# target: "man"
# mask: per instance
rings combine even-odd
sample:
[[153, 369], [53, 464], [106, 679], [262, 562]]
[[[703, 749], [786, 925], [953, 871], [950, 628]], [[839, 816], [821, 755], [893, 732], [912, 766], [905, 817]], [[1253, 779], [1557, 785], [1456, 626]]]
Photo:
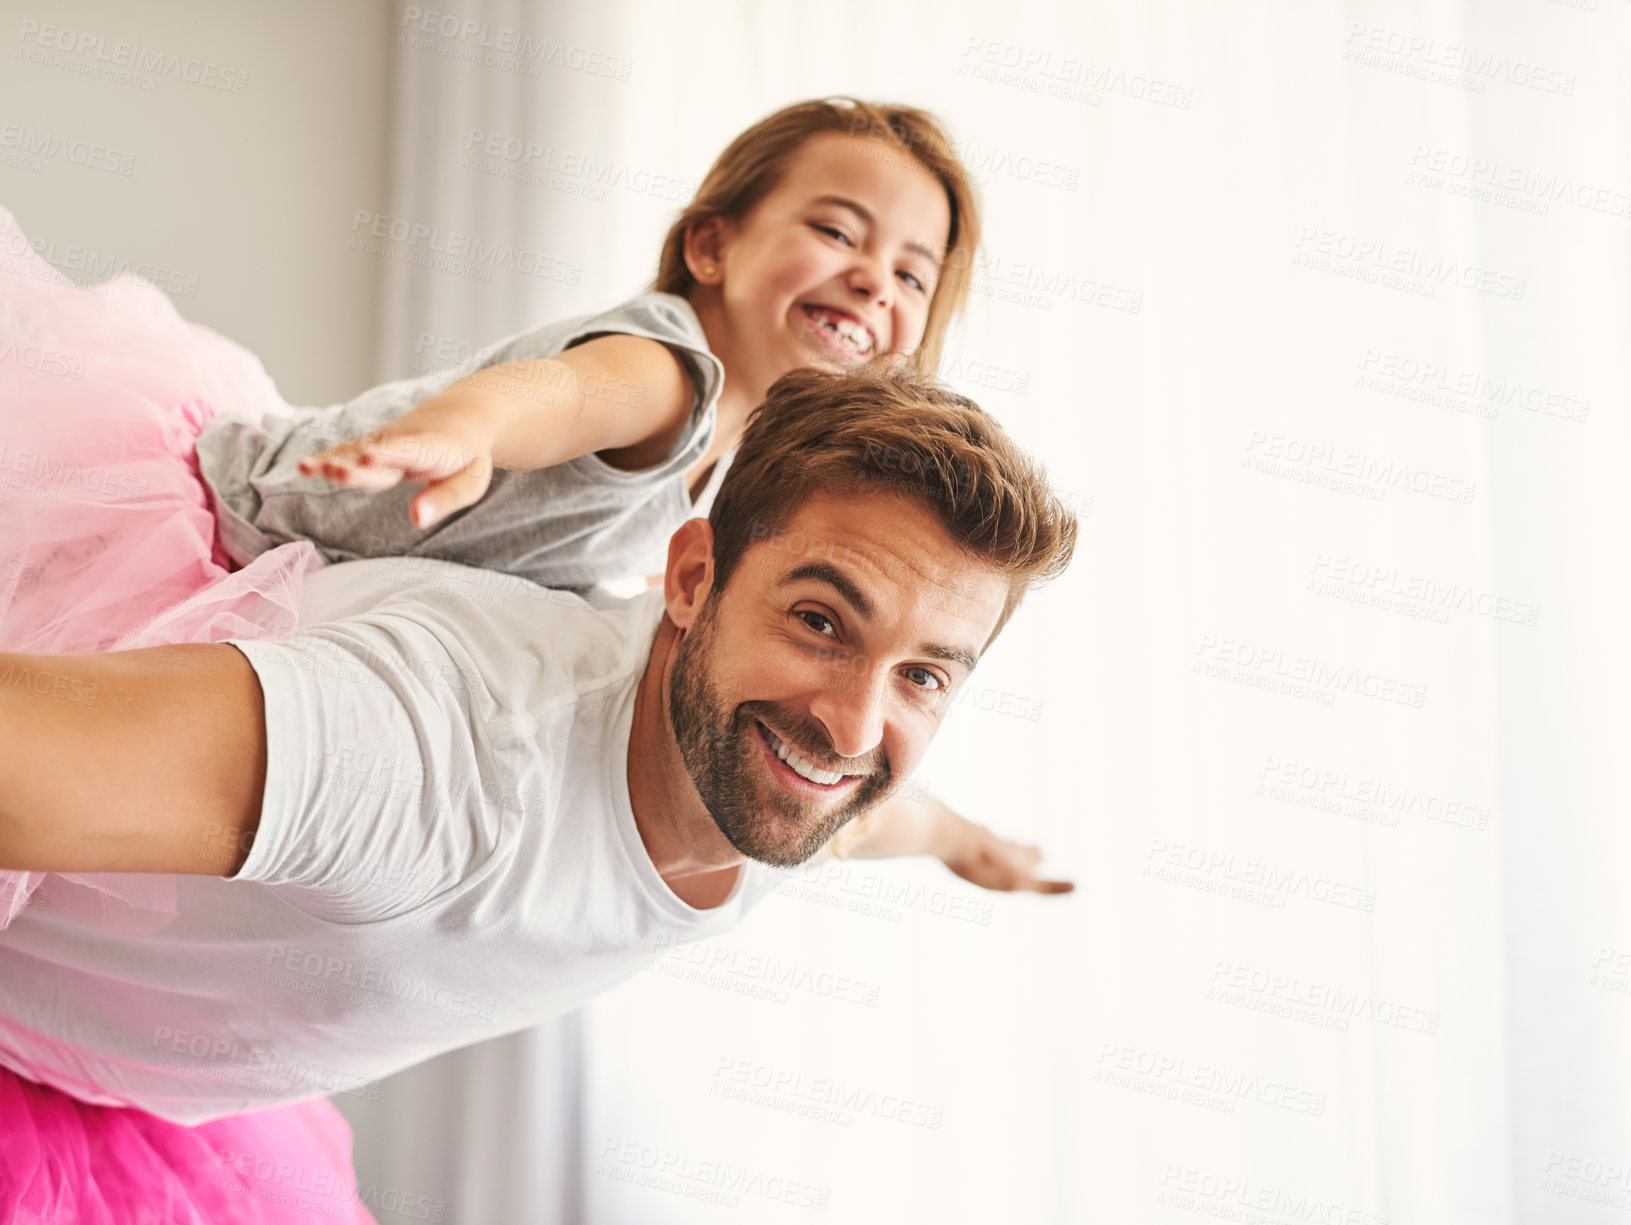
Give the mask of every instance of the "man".
[[878, 846], [908, 854], [932, 834], [891, 794], [918, 764], [959, 689], [1032, 583], [1063, 571], [1075, 545], [1075, 522], [997, 425], [967, 399], [901, 376], [800, 372], [778, 381], [749, 428], [708, 520], [690, 520], [672, 538], [663, 588], [607, 607], [449, 563], [391, 558], [334, 565], [310, 577], [297, 636], [83, 656], [0, 656], [0, 663], [52, 679], [10, 690], [0, 708], [0, 867], [56, 872], [181, 872], [177, 919], [151, 934], [97, 931], [94, 893], [63, 885], [0, 934], [0, 1064], [93, 1103], [126, 1104], [184, 1123], [362, 1086], [433, 1055], [565, 1012], [637, 970], [665, 946], [722, 932], [853, 820], [876, 809]]

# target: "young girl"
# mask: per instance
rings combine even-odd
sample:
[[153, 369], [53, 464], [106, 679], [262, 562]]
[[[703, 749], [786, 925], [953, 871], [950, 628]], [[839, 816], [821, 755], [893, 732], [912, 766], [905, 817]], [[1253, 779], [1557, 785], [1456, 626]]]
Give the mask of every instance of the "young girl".
[[[608, 312], [519, 335], [480, 354], [469, 368], [383, 385], [331, 410], [289, 410], [251, 354], [179, 318], [164, 295], [130, 280], [78, 291], [36, 258], [8, 215], [0, 215], [0, 253], [12, 282], [0, 307], [12, 352], [0, 352], [0, 514], [0, 650], [76, 652], [290, 633], [298, 620], [301, 574], [322, 560], [417, 553], [515, 574], [548, 586], [584, 589], [646, 568], [681, 521], [704, 511], [747, 416], [774, 378], [796, 367], [898, 360], [932, 372], [947, 324], [962, 302], [979, 223], [967, 179], [933, 120], [917, 110], [840, 101], [793, 105], [743, 133], [723, 154], [665, 241], [655, 290]], [[904, 829], [912, 819], [959, 833], [935, 839], [953, 870], [987, 887], [1054, 889], [1030, 875], [1038, 856], [922, 803], [867, 851], [885, 855], [921, 835]], [[249, 1129], [216, 1140], [217, 1151], [296, 1153], [312, 1168], [348, 1169], [343, 1122], [323, 1100], [212, 1125]], [[63, 878], [102, 890], [108, 922], [161, 925], [175, 895], [165, 878]], [[48, 1133], [74, 1112], [89, 1132], [96, 1110], [0, 1074], [3, 1112]], [[129, 1142], [135, 1177], [164, 1177], [163, 1120]], [[0, 925], [31, 902], [40, 877], [0, 872]], [[211, 1176], [237, 1182], [231, 1203], [276, 1211], [218, 1159]], [[197, 1174], [198, 1147], [175, 1156]], [[4, 685], [49, 683], [49, 678], [0, 678]]]
[[784, 109], [744, 133], [722, 154], [666, 237], [654, 289], [609, 311], [523, 333], [481, 352], [466, 368], [388, 384], [329, 410], [261, 415], [231, 412], [206, 425], [197, 445], [198, 461], [218, 508], [222, 546], [239, 565], [291, 539], [310, 540], [329, 561], [384, 555], [424, 555], [512, 573], [551, 587], [581, 589], [630, 573], [661, 551], [673, 529], [706, 504], [749, 414], [775, 379], [794, 368], [901, 361], [932, 374], [947, 325], [964, 300], [980, 223], [966, 176], [932, 118], [910, 108], [814, 101]]

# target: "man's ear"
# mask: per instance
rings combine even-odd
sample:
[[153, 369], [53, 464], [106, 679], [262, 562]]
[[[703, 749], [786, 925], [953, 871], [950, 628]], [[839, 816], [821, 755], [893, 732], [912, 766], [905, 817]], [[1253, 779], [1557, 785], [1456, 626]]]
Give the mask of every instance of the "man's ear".
[[724, 249], [733, 229], [729, 220], [722, 217], [710, 217], [688, 227], [685, 235], [683, 251], [687, 267], [694, 281], [700, 285], [712, 286], [720, 284], [724, 279]]
[[707, 519], [693, 518], [682, 524], [671, 537], [664, 581], [665, 602], [668, 616], [680, 630], [689, 629], [696, 621], [712, 587], [713, 565], [713, 535], [711, 525]]

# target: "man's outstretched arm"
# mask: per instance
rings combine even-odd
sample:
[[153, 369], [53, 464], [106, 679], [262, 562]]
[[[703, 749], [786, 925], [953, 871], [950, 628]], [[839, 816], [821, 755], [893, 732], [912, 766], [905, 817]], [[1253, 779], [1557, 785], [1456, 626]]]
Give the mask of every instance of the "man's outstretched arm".
[[228, 644], [198, 644], [84, 655], [27, 655], [0, 652], [0, 868], [62, 872], [152, 872], [231, 875], [245, 858], [260, 815], [268, 758], [261, 686], [246, 657]]
[[883, 858], [928, 854], [938, 857], [951, 871], [972, 883], [993, 891], [1031, 891], [1047, 894], [1071, 893], [1072, 882], [1040, 878], [1034, 870], [1043, 862], [1040, 849], [1001, 838], [987, 828], [963, 818], [938, 799], [916, 787], [908, 785], [866, 816], [839, 832], [820, 853], [837, 858]]

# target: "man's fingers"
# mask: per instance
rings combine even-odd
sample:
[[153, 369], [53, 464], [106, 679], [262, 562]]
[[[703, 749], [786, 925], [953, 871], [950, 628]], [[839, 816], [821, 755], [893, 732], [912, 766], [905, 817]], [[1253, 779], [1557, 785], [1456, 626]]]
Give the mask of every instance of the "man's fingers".
[[1069, 881], [1058, 881], [1039, 880], [1031, 882], [1030, 887], [1037, 892], [1050, 895], [1071, 893], [1075, 888], [1074, 883]]
[[1042, 852], [1034, 846], [1026, 846], [1014, 843], [1004, 843], [994, 849], [993, 857], [1000, 861], [1004, 861], [1014, 869], [1025, 875], [1029, 875], [1031, 869], [1041, 862], [1043, 858]]

